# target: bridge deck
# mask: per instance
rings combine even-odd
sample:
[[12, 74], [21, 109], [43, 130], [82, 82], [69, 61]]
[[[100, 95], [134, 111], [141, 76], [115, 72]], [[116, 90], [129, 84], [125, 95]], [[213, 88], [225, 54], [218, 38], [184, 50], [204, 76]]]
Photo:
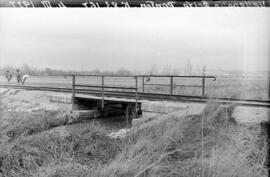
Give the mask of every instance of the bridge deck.
[[[120, 97], [122, 98], [118, 97], [106, 97], [105, 95], [104, 100], [104, 101], [108, 101], [115, 102], [124, 103], [122, 102], [127, 103], [136, 103], [136, 100], [135, 99], [131, 99]], [[77, 94], [76, 93], [75, 98], [83, 99], [92, 100], [102, 100], [102, 97], [98, 96], [83, 94]], [[140, 101], [141, 100], [138, 100], [138, 104]]]

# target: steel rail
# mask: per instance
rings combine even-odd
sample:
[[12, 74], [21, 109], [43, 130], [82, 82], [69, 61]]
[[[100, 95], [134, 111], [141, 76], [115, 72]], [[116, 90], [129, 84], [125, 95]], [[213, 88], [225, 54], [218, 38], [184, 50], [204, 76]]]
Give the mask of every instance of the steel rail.
[[82, 85], [78, 84], [73, 86], [78, 87], [83, 87], [98, 88], [104, 88], [119, 89], [134, 90], [136, 90], [136, 87], [122, 87], [108, 86], [102, 86], [88, 85]]
[[[260, 107], [270, 107], [270, 100], [262, 100], [248, 99], [244, 99], [217, 97], [198, 96], [184, 95], [172, 95], [168, 94], [150, 93], [144, 93], [138, 92], [138, 99], [145, 100], [158, 101], [156, 100], [178, 101], [197, 102], [204, 103], [213, 100], [220, 103], [233, 103], [237, 105], [251, 106]], [[27, 90], [31, 90], [50, 91], [55, 92], [72, 93], [72, 88], [58, 87], [44, 87], [32, 86], [10, 85], [0, 85], [0, 87], [5, 88], [14, 88]], [[136, 92], [116, 91], [104, 91], [108, 97], [131, 98], [135, 99], [134, 98], [134, 93]], [[97, 90], [79, 89], [75, 89], [75, 92], [78, 93], [87, 94], [91, 94], [101, 96], [102, 92], [102, 90]]]
[[[211, 97], [203, 96], [185, 95], [172, 95], [168, 94], [152, 93], [145, 92], [145, 93], [138, 92], [138, 94], [142, 95], [157, 96], [157, 95], [159, 96], [172, 97], [170, 96], [177, 97], [189, 98], [200, 99], [216, 99], [223, 100], [240, 101], [255, 102], [266, 103], [270, 103], [270, 100], [265, 100], [247, 99], [242, 99], [226, 97]], [[29, 86], [11, 85], [1, 85], [0, 83], [0, 87], [7, 87], [11, 88], [13, 87], [23, 89], [27, 88], [25, 89], [31, 90], [29, 89], [36, 90], [41, 90], [48, 91], [52, 90], [54, 91], [56, 90], [62, 92], [71, 92], [71, 88], [63, 87], [47, 87]], [[77, 89], [75, 90], [84, 93], [100, 92], [100, 93], [103, 91], [99, 90], [83, 89]], [[109, 91], [105, 91], [105, 92], [121, 94], [134, 94], [134, 92], [119, 91], [111, 90]]]

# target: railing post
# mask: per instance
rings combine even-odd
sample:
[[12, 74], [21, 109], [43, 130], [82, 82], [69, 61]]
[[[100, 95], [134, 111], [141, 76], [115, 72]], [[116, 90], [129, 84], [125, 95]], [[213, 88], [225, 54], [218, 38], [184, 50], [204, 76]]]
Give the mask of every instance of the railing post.
[[270, 75], [268, 78], [268, 97], [270, 100]]
[[104, 108], [104, 76], [102, 76], [102, 108]]
[[170, 94], [173, 95], [173, 76], [170, 76]]
[[74, 109], [75, 105], [75, 75], [72, 75], [72, 111]]
[[136, 101], [135, 106], [135, 117], [137, 117], [137, 113], [138, 101], [138, 78], [139, 77], [135, 76], [135, 97]]
[[127, 127], [131, 126], [129, 125], [130, 113], [129, 112], [130, 108], [128, 107], [130, 107], [128, 103], [125, 108], [126, 109], [125, 112], [126, 116], [125, 114], [126, 122], [126, 127]]
[[142, 93], [144, 93], [144, 76], [142, 76]]
[[205, 77], [203, 75], [202, 80], [202, 96], [205, 96]]

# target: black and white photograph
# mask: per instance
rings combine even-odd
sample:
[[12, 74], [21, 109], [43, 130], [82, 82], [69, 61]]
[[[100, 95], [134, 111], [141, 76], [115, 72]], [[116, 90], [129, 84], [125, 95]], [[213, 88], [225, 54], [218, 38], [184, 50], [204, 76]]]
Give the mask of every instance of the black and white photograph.
[[269, 177], [269, 143], [270, 87], [270, 1], [154, 1], [119, 1], [53, 0], [49, 1], [33, 0], [20, 1], [2, 0], [0, 4], [0, 177]]

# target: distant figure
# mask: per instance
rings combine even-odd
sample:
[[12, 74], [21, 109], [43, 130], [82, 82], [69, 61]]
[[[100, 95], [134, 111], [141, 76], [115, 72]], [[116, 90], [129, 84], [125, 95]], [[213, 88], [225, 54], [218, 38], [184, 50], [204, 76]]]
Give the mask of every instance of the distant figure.
[[25, 82], [28, 77], [28, 75], [23, 75], [22, 80], [22, 84], [23, 86]]
[[146, 82], [150, 82], [150, 77], [147, 77]]
[[17, 68], [16, 73], [17, 83], [21, 83], [22, 81], [22, 75], [18, 69]]
[[8, 69], [5, 73], [5, 78], [7, 79], [8, 83], [9, 83], [12, 78], [12, 75], [9, 71]]

